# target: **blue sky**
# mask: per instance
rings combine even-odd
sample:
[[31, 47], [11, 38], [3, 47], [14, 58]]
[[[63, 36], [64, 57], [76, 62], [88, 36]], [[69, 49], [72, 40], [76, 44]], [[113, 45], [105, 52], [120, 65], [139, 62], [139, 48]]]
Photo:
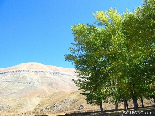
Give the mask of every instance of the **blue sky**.
[[95, 20], [92, 14], [98, 11], [103, 11], [107, 10], [111, 7], [113, 8], [117, 8], [117, 11], [121, 13], [125, 12], [127, 7], [131, 12], [137, 7], [142, 4], [142, 0], [0, 0], [0, 60], [0, 68], [4, 68], [20, 64], [21, 63], [32, 62], [36, 62], [41, 63], [47, 65], [51, 65], [68, 68], [73, 68], [74, 66], [69, 62], [64, 60], [64, 55], [69, 53], [68, 49], [73, 41], [74, 38], [72, 34], [71, 27], [72, 26], [78, 23], [82, 23], [84, 24], [88, 23], [93, 24]]

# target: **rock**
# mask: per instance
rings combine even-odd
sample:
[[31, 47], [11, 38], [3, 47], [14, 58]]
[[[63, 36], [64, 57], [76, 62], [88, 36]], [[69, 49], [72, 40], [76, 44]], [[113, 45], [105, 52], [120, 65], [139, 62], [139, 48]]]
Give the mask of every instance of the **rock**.
[[84, 109], [84, 105], [80, 105], [78, 110], [80, 110]]
[[62, 103], [67, 103], [67, 99], [65, 99], [60, 102]]
[[4, 108], [1, 104], [0, 106], [0, 113], [3, 109], [4, 111]]
[[46, 109], [41, 109], [40, 112], [42, 112]]
[[50, 106], [48, 106], [44, 109], [49, 110], [50, 108]]
[[53, 103], [53, 107], [52, 105], [50, 109], [54, 111], [55, 111], [59, 108], [57, 107], [60, 107], [60, 104], [56, 103], [54, 105]]
[[53, 109], [54, 108], [58, 107], [58, 103], [56, 103], [53, 105]]

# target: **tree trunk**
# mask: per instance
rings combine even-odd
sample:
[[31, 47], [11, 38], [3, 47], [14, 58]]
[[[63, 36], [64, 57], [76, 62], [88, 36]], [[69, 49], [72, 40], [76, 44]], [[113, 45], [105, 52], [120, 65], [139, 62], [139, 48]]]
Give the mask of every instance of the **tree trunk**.
[[142, 108], [144, 108], [143, 99], [144, 98], [140, 97], [142, 105]]
[[137, 98], [134, 96], [133, 96], [132, 100], [133, 98], [134, 110], [135, 110], [139, 109], [138, 108]]
[[[133, 102], [134, 106], [134, 110], [137, 110], [138, 108], [137, 98], [136, 95], [135, 91], [131, 91], [132, 95]], [[133, 85], [133, 90], [134, 88], [134, 83]]]
[[126, 111], [128, 108], [128, 104], [126, 99], [124, 99], [124, 110]]
[[102, 114], [103, 112], [102, 103], [102, 99], [100, 102], [100, 108]]
[[126, 109], [128, 109], [128, 104], [126, 99], [125, 98]]
[[154, 104], [155, 102], [155, 96], [153, 98], [154, 100]]
[[115, 110], [118, 110], [118, 102], [116, 100], [115, 105]]

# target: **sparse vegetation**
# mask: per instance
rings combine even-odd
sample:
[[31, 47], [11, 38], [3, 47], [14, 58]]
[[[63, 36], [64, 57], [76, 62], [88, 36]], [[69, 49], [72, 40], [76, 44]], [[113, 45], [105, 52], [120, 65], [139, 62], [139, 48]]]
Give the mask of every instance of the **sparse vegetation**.
[[[108, 114], [112, 116], [115, 114], [119, 113], [122, 114], [124, 110], [123, 109], [123, 102], [119, 103], [118, 108], [118, 110], [115, 110], [115, 105], [110, 103], [103, 103], [103, 106], [104, 112], [101, 114], [100, 111], [99, 107], [97, 105], [93, 105], [87, 104], [86, 99], [85, 101], [85, 96], [81, 95], [80, 96], [80, 91], [74, 91], [70, 92], [57, 92], [45, 97], [39, 98], [39, 102], [36, 98], [22, 98], [24, 99], [15, 98], [4, 98], [0, 100], [0, 102], [9, 101], [7, 102], [9, 106], [7, 109], [5, 105], [5, 110], [2, 111], [1, 114], [3, 116], [2, 114], [6, 114], [11, 116], [24, 115], [22, 116], [46, 115], [50, 116], [59, 115], [66, 115], [64, 114], [71, 115], [75, 114], [73, 115], [79, 116], [84, 115], [103, 115], [103, 114], [107, 116]], [[152, 110], [155, 108], [149, 106], [153, 105], [153, 98], [152, 100], [148, 100], [144, 99], [144, 102], [145, 108], [141, 108], [141, 104], [139, 110], [139, 111], [146, 110]], [[133, 104], [131, 99], [130, 101], [128, 101], [129, 108], [128, 111], [133, 111]], [[33, 110], [31, 109], [31, 105], [27, 104], [31, 101], [33, 105]], [[84, 108], [82, 109], [80, 109], [81, 104]], [[26, 108], [28, 108], [31, 110], [27, 111], [26, 112]], [[139, 99], [138, 102], [139, 105], [141, 103]], [[36, 103], [36, 104], [34, 103], [35, 101]], [[33, 101], [31, 100], [32, 99], [33, 99]]]

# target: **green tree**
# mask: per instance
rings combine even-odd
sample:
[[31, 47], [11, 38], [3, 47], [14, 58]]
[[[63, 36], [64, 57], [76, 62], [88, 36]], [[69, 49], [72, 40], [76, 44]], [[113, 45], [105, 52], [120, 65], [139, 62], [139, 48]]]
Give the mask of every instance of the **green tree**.
[[[117, 97], [113, 100], [111, 101], [117, 102], [116, 98], [118, 97], [117, 93], [118, 89], [115, 87], [115, 83], [112, 81], [118, 81], [112, 79], [112, 73], [111, 75], [114, 66], [114, 62], [112, 66], [111, 64], [113, 59], [116, 60], [116, 58], [114, 59], [114, 54], [117, 52], [115, 51], [116, 44], [113, 48], [113, 44], [118, 42], [114, 42], [118, 35], [119, 36], [121, 36], [121, 33], [116, 34], [122, 28], [120, 27], [121, 23], [121, 14], [117, 13], [116, 9], [110, 9], [110, 10], [105, 12], [105, 13], [101, 12], [97, 12], [94, 15], [101, 25], [105, 24], [106, 28], [104, 29], [105, 28], [100, 28], [96, 26], [87, 24], [88, 25], [80, 24], [76, 25], [72, 27], [72, 30], [74, 35], [74, 39], [75, 43], [73, 43], [73, 47], [70, 47], [70, 50], [71, 54], [67, 55], [66, 56], [66, 60], [73, 62], [79, 74], [79, 79], [74, 81], [79, 88], [84, 92], [83, 94], [87, 96], [87, 100], [89, 103], [93, 103], [100, 104], [102, 100], [107, 101], [106, 99], [111, 95]], [[120, 37], [118, 38], [121, 39]], [[114, 93], [115, 90], [115, 95]]]
[[66, 60], [73, 62], [75, 65], [75, 67], [78, 72], [79, 79], [74, 81], [76, 84], [83, 92], [82, 94], [86, 96], [87, 98], [87, 102], [90, 103], [100, 104], [101, 111], [103, 111], [102, 108], [102, 100], [106, 98], [106, 85], [102, 85], [106, 82], [108, 74], [103, 72], [105, 71], [104, 70], [107, 66], [108, 62], [106, 62], [100, 52], [102, 48], [101, 46], [100, 39], [102, 38], [103, 34], [102, 34], [104, 30], [96, 27], [92, 25], [86, 24], [88, 25], [80, 24], [79, 24], [74, 26], [73, 25], [72, 29], [75, 38], [74, 39], [75, 43], [73, 43], [73, 47], [70, 47], [71, 54], [67, 55], [66, 56]]
[[[146, 96], [147, 91], [149, 90], [149, 86], [148, 85], [152, 84], [154, 81], [154, 72], [152, 69], [154, 68], [152, 64], [154, 61], [154, 49], [155, 51], [154, 41], [155, 33], [154, 35], [155, 25], [155, 7], [154, 0], [149, 0], [148, 2], [141, 7], [138, 7], [135, 11], [134, 13], [126, 13], [125, 16], [125, 20], [123, 21], [123, 25], [124, 35], [126, 35], [126, 42], [128, 53], [128, 59], [130, 59], [128, 63], [130, 67], [126, 70], [128, 70], [133, 73], [128, 73], [129, 78], [130, 86], [132, 89], [132, 97], [134, 101], [135, 107], [136, 110], [136, 99], [139, 97]], [[149, 93], [151, 92], [150, 90]]]
[[118, 102], [124, 101], [126, 110], [127, 104], [127, 100], [133, 99], [134, 109], [136, 110], [138, 107], [137, 100], [138, 98], [147, 97], [155, 98], [155, 93], [150, 93], [155, 90], [154, 84], [155, 78], [155, 66], [155, 57], [154, 59], [155, 51], [155, 7], [154, 0], [150, 0], [141, 7], [139, 7], [133, 12], [127, 12], [122, 15], [119, 14], [116, 9], [112, 9], [112, 8], [105, 12], [101, 11], [97, 11], [94, 16], [97, 20], [95, 25], [83, 24], [79, 24], [72, 26], [72, 30], [74, 35], [74, 42], [70, 48], [71, 53], [65, 56], [66, 60], [70, 61], [75, 64], [75, 67], [79, 75], [79, 79], [74, 81], [75, 83], [83, 93], [81, 93], [86, 96], [87, 103], [91, 103], [99, 104], [102, 112], [102, 101], [107, 102], [112, 102], [116, 104], [116, 107]]

